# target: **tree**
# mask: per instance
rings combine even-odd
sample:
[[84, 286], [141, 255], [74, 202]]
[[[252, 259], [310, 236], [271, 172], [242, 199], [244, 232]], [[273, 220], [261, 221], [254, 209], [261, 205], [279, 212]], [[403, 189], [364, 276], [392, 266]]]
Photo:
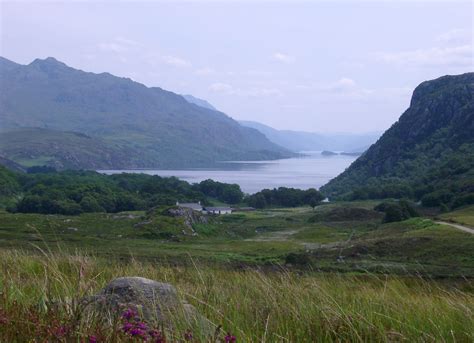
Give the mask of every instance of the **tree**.
[[234, 204], [238, 203], [242, 201], [244, 195], [239, 186], [237, 185], [226, 185], [226, 186], [223, 190], [222, 195], [219, 200], [221, 200], [230, 204]]
[[105, 212], [104, 208], [100, 206], [98, 202], [94, 197], [90, 196], [86, 196], [84, 197], [83, 197], [80, 203], [81, 209], [85, 212]]
[[311, 197], [313, 198], [310, 198], [309, 203], [310, 206], [313, 210], [313, 212], [315, 208], [319, 203], [319, 202], [315, 197]]
[[262, 194], [259, 194], [255, 195], [253, 204], [255, 208], [262, 209], [266, 207], [267, 207], [267, 202], [265, 198]]

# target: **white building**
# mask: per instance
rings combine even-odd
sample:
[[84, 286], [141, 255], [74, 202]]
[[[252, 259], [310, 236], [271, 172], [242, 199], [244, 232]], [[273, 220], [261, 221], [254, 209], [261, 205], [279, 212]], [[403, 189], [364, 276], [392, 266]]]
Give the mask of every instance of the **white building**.
[[209, 214], [213, 214], [217, 215], [224, 214], [230, 214], [232, 213], [232, 209], [229, 207], [205, 207], [204, 210]]

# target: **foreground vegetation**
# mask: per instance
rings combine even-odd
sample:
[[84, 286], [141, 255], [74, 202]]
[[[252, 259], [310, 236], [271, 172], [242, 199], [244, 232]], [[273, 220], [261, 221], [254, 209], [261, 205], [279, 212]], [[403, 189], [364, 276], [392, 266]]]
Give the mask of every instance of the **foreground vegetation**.
[[[474, 277], [474, 236], [449, 226], [437, 224], [431, 219], [416, 217], [394, 222], [385, 222], [387, 215], [373, 209], [378, 203], [368, 201], [321, 205], [313, 209], [306, 207], [238, 212], [231, 215], [204, 217], [204, 221], [197, 220], [189, 226], [185, 218], [170, 216], [167, 207], [152, 210], [115, 213], [86, 213], [76, 216], [29, 214], [0, 212], [0, 248], [35, 250], [37, 245], [43, 249], [63, 250], [73, 253], [77, 250], [104, 257], [129, 259], [131, 254], [136, 258], [184, 265], [189, 255], [212, 264], [229, 264], [233, 266], [262, 266], [269, 268], [276, 264], [290, 264], [295, 268], [307, 270], [392, 273], [403, 274], [417, 273], [434, 277]], [[474, 217], [474, 206], [464, 208], [463, 220]], [[457, 212], [452, 212], [453, 219]]]
[[[440, 281], [426, 280], [416, 277], [399, 277], [369, 274], [362, 275], [332, 274], [309, 272], [302, 275], [285, 269], [270, 273], [256, 269], [236, 270], [203, 264], [198, 260], [191, 260], [189, 266], [171, 266], [163, 263], [141, 262], [133, 258], [128, 262], [79, 254], [47, 253], [40, 256], [18, 251], [13, 252], [1, 251], [0, 256], [1, 269], [0, 282], [2, 293], [0, 300], [0, 340], [9, 342], [40, 341], [83, 341], [97, 342], [130, 340], [119, 329], [81, 311], [78, 300], [97, 291], [113, 278], [120, 276], [140, 276], [171, 283], [178, 288], [180, 296], [196, 306], [199, 311], [217, 325], [222, 325], [220, 340], [229, 332], [240, 342], [272, 342], [281, 341], [300, 342], [351, 341], [355, 342], [432, 341], [468, 342], [474, 340], [474, 284], [470, 281]], [[176, 330], [166, 332], [168, 341], [184, 341], [184, 334], [190, 329], [176, 322]], [[196, 330], [192, 329], [194, 341], [207, 341]]]
[[[167, 204], [186, 194], [193, 200], [202, 195], [204, 201], [219, 201], [238, 190], [234, 186], [208, 181], [193, 186], [179, 180], [137, 175], [105, 176], [91, 172], [76, 172], [28, 174], [7, 174], [13, 178], [0, 178], [4, 199], [15, 202], [16, 211], [0, 210], [0, 342], [40, 341], [51, 342], [126, 342], [138, 340], [122, 329], [120, 316], [100, 316], [84, 309], [81, 298], [96, 293], [116, 276], [139, 276], [170, 283], [177, 287], [180, 297], [192, 304], [218, 328], [212, 338], [180, 316], [173, 317], [173, 328], [165, 328], [158, 323], [146, 324], [162, 333], [168, 342], [188, 341], [239, 342], [314, 342], [345, 341], [352, 342], [437, 341], [470, 342], [474, 340], [474, 235], [434, 221], [426, 210], [406, 201], [354, 201], [295, 207], [315, 199], [319, 192], [284, 189], [260, 192], [250, 198], [272, 208], [220, 216], [204, 216], [198, 213], [174, 215], [176, 208]], [[17, 206], [33, 195], [48, 201], [64, 196], [82, 208], [86, 197], [95, 198], [102, 209], [67, 214], [20, 213]], [[474, 217], [474, 205], [440, 215], [435, 219], [471, 225]], [[145, 207], [123, 212], [119, 204], [123, 204], [130, 197], [144, 202]], [[107, 212], [98, 199], [107, 205], [107, 197], [113, 200], [114, 209]], [[289, 201], [286, 208], [277, 207], [283, 201]]]

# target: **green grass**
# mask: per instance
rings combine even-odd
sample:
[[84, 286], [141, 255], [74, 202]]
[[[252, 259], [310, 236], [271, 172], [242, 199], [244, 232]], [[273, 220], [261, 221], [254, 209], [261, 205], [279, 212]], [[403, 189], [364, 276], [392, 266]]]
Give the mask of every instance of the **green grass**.
[[439, 218], [446, 221], [449, 221], [469, 226], [473, 228], [474, 228], [474, 205], [473, 205], [451, 212], [440, 215]]
[[[3, 293], [0, 299], [0, 341], [11, 342], [40, 341], [85, 341], [92, 335], [101, 337], [105, 341], [129, 341], [117, 329], [102, 325], [85, 315], [74, 304], [83, 296], [93, 294], [116, 276], [140, 276], [171, 283], [177, 287], [180, 296], [192, 304], [216, 325], [222, 325], [222, 332], [232, 332], [240, 342], [345, 342], [444, 341], [469, 342], [474, 340], [474, 284], [470, 281], [440, 281], [426, 280], [416, 277], [399, 277], [372, 274], [358, 275], [310, 272], [303, 274], [282, 269], [278, 272], [264, 272], [256, 269], [238, 270], [209, 265], [196, 259], [187, 266], [173, 266], [131, 259], [126, 262], [116, 259], [105, 259], [91, 255], [58, 253], [35, 255], [19, 251], [1, 251], [0, 258], [1, 265], [0, 284]], [[183, 331], [167, 331], [170, 341], [181, 341]], [[57, 326], [67, 327], [67, 334], [57, 337]], [[196, 332], [195, 341], [208, 340]]]
[[25, 167], [40, 166], [47, 165], [50, 161], [54, 160], [54, 156], [46, 156], [42, 155], [34, 158], [24, 158], [22, 157], [18, 158], [12, 157], [12, 161], [13, 160], [17, 163]]
[[300, 230], [290, 236], [293, 239], [306, 242], [323, 243], [339, 242], [347, 240], [351, 234], [351, 228], [343, 228], [336, 230], [332, 227], [318, 224], [316, 225], [308, 226], [304, 227]]
[[194, 224], [195, 235], [188, 229], [186, 234], [182, 234], [183, 227], [179, 219], [161, 215], [159, 210], [151, 215], [140, 212], [129, 212], [113, 214], [97, 213], [74, 216], [0, 213], [0, 248], [11, 249], [20, 248], [34, 250], [36, 246], [55, 249], [59, 246], [70, 252], [78, 250], [95, 255], [127, 258], [132, 254], [138, 259], [169, 261], [180, 264], [189, 256], [220, 264], [268, 265], [286, 263], [289, 255], [296, 254], [305, 257], [297, 263], [297, 268], [342, 271], [366, 271], [408, 273], [418, 272], [433, 276], [474, 276], [474, 240], [472, 235], [450, 227], [434, 224], [430, 219], [416, 218], [396, 223], [382, 224], [380, 219], [375, 218], [339, 221], [311, 222], [314, 213], [326, 211], [330, 213], [335, 207], [348, 205], [344, 203], [321, 206], [314, 211], [308, 208], [278, 209], [240, 213], [216, 217], [206, 224]]
[[474, 276], [474, 239], [473, 235], [445, 226], [435, 224], [429, 219], [416, 218], [396, 223], [382, 224], [380, 218], [373, 218], [370, 212], [367, 220], [358, 216], [357, 220], [311, 222], [315, 213], [331, 213], [336, 206], [347, 206], [347, 203], [320, 206], [314, 212], [308, 208], [282, 209], [235, 213], [231, 215], [215, 217], [206, 224], [194, 224], [195, 235], [185, 228], [186, 234], [181, 234], [184, 228], [179, 219], [161, 215], [159, 211], [152, 215], [147, 215], [143, 212], [130, 212], [113, 214], [93, 213], [72, 216], [0, 213], [0, 247], [11, 249], [33, 249], [37, 246], [57, 249], [57, 245], [68, 251], [80, 250], [88, 253], [113, 257], [133, 255], [141, 259], [171, 261], [181, 264], [189, 255], [206, 260], [210, 263], [240, 265], [259, 265], [284, 264], [289, 254], [308, 255], [298, 268], [343, 271], [370, 271], [405, 273], [419, 272], [433, 276]]
[[[413, 218], [402, 222], [382, 224], [381, 219], [372, 216], [342, 221], [310, 221], [316, 212], [332, 213], [338, 206], [372, 209], [372, 202], [325, 204], [317, 208], [273, 209], [214, 217], [206, 224], [195, 224], [194, 229], [199, 235], [181, 234], [182, 226], [180, 219], [163, 216], [159, 210], [152, 213], [130, 212], [112, 214], [96, 213], [73, 216], [0, 213], [0, 324], [0, 341], [11, 342], [38, 341], [86, 341], [90, 335], [100, 336], [105, 341], [128, 341], [117, 330], [86, 318], [75, 305], [82, 296], [93, 294], [116, 276], [141, 276], [174, 284], [181, 295], [214, 323], [235, 334], [240, 342], [343, 342], [444, 341], [469, 342], [474, 340], [474, 284], [474, 240], [472, 235], [425, 218]], [[176, 330], [167, 334], [170, 341], [180, 341], [186, 326], [177, 317]], [[69, 328], [66, 336], [57, 338], [54, 334], [61, 325]], [[196, 341], [207, 341], [195, 329]], [[162, 233], [174, 233], [171, 240]]]

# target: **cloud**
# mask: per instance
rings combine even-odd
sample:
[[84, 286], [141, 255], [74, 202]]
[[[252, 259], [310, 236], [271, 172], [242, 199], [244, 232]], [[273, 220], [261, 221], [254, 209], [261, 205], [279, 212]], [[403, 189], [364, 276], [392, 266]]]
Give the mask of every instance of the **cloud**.
[[121, 53], [126, 52], [130, 50], [134, 47], [141, 45], [137, 42], [123, 37], [115, 37], [112, 41], [108, 42], [102, 42], [98, 44], [97, 45], [98, 49], [105, 52]]
[[211, 75], [215, 73], [215, 70], [211, 69], [213, 68], [204, 67], [206, 68], [202, 68], [198, 69], [194, 72], [196, 75], [203, 76]]
[[273, 88], [257, 87], [253, 87], [246, 89], [236, 88], [229, 84], [225, 83], [218, 82], [210, 85], [209, 88], [211, 91], [228, 95], [248, 97], [257, 97], [276, 96], [280, 96], [283, 94], [280, 90]]
[[224, 83], [216, 82], [218, 83], [214, 83], [209, 86], [209, 90], [216, 92], [223, 93], [228, 93], [233, 91], [233, 87], [231, 85]]
[[99, 49], [105, 52], [109, 52], [118, 53], [124, 52], [128, 50], [128, 48], [124, 46], [113, 42], [108, 42], [110, 43], [99, 43], [98, 46]]
[[473, 46], [469, 44], [450, 47], [437, 47], [426, 49], [419, 49], [410, 51], [396, 52], [392, 53], [388, 52], [377, 53], [375, 56], [378, 61], [386, 63], [404, 66], [449, 66], [472, 67], [474, 63]]
[[289, 64], [294, 62], [294, 57], [291, 56], [280, 52], [277, 52], [273, 54], [272, 58], [277, 61], [280, 62], [284, 63]]
[[345, 77], [343, 77], [335, 82], [324, 85], [319, 85], [321, 86], [317, 87], [320, 91], [329, 92], [344, 92], [350, 90], [352, 90], [356, 88], [356, 82], [352, 79]]
[[334, 97], [340, 100], [349, 101], [365, 101], [377, 92], [373, 89], [370, 89], [359, 86], [353, 79], [347, 77], [343, 77], [336, 81], [325, 84], [321, 84], [314, 86], [313, 90], [317, 93], [325, 94], [324, 97]]
[[121, 44], [131, 46], [139, 46], [142, 45], [138, 42], [130, 39], [128, 39], [124, 37], [120, 37], [120, 36], [115, 38], [115, 41]]
[[192, 64], [188, 61], [179, 57], [168, 55], [166, 56], [162, 56], [162, 61], [167, 64], [177, 67], [190, 67], [191, 65]]
[[472, 39], [472, 31], [467, 29], [463, 29], [457, 28], [448, 31], [437, 36], [436, 39], [437, 42], [446, 43], [459, 43], [463, 42], [465, 43]]
[[268, 96], [282, 96], [283, 94], [280, 90], [273, 88], [252, 88], [247, 91], [248, 92], [243, 92], [242, 96], [243, 95], [255, 97]]

